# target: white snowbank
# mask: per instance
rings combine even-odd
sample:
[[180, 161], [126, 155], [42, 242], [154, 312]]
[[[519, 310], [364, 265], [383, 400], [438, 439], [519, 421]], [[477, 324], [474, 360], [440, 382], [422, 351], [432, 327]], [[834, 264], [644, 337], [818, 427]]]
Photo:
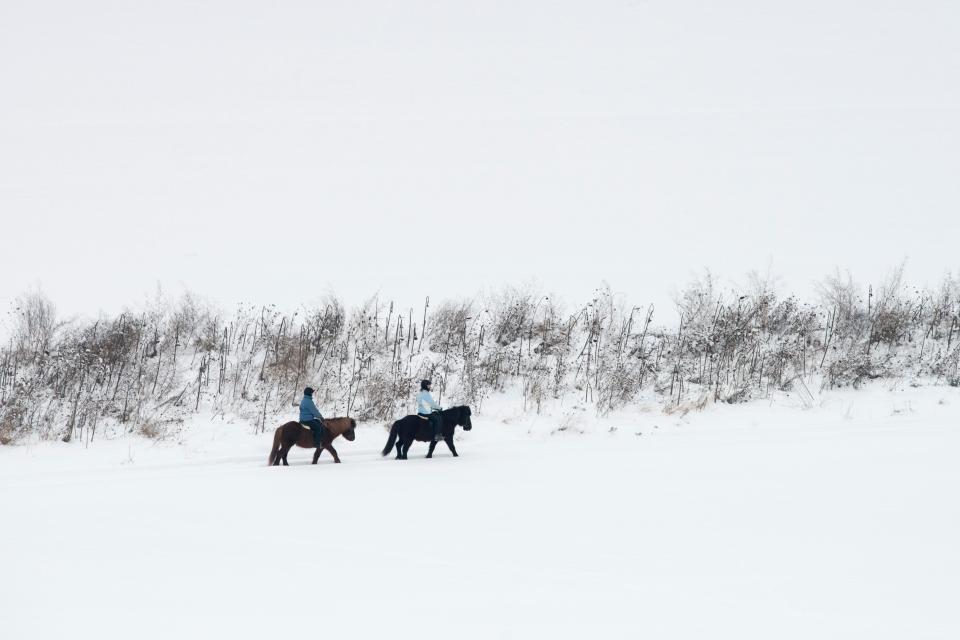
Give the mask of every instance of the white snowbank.
[[458, 434], [460, 459], [441, 449], [433, 460], [422, 459], [427, 447], [419, 442], [405, 463], [379, 457], [387, 436], [381, 425], [362, 425], [356, 443], [338, 442], [342, 466], [324, 456], [315, 468], [304, 449], [291, 454], [292, 467], [266, 468], [270, 435], [253, 435], [249, 425], [203, 419], [178, 446], [124, 438], [87, 447], [56, 443], [0, 448], [0, 501], [3, 506], [0, 612], [4, 638], [246, 638], [268, 634], [323, 637], [566, 638], [957, 638], [960, 630], [955, 604], [960, 578], [960, 514], [955, 495], [960, 477], [960, 391], [948, 388], [888, 389], [878, 386], [864, 392], [828, 392], [808, 411], [791, 397], [670, 416], [657, 410], [613, 418], [519, 417], [509, 398], [490, 405], [470, 433]]

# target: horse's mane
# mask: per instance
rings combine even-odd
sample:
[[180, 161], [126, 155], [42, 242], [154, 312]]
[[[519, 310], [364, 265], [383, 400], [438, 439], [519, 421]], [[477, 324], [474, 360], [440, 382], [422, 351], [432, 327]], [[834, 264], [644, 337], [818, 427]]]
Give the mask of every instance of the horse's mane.
[[457, 406], [451, 407], [442, 411], [443, 414], [451, 413], [456, 412], [457, 415], [460, 416], [466, 413], [466, 415], [471, 415], [471, 411], [469, 405], [459, 405]]

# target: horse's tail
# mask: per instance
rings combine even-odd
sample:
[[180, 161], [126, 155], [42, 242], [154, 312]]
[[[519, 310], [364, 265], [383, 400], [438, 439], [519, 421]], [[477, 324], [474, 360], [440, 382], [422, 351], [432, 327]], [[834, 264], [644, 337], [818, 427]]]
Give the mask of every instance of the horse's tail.
[[382, 456], [387, 456], [393, 448], [396, 442], [398, 435], [398, 422], [394, 422], [391, 428], [389, 438], [385, 447], [382, 452]]
[[268, 466], [272, 466], [279, 456], [281, 445], [281, 436], [283, 428], [279, 427], [275, 430], [275, 434], [271, 451], [268, 460]]

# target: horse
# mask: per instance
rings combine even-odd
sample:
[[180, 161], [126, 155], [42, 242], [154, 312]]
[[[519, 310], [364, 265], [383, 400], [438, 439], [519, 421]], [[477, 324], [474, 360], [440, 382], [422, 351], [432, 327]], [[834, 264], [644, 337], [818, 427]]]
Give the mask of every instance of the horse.
[[316, 464], [323, 450], [327, 450], [333, 455], [335, 464], [341, 462], [336, 450], [332, 446], [332, 441], [342, 435], [347, 441], [354, 441], [356, 436], [355, 431], [356, 423], [354, 419], [346, 417], [338, 417], [324, 420], [327, 428], [324, 432], [321, 448], [315, 446], [312, 431], [298, 422], [292, 421], [284, 424], [275, 430], [273, 445], [268, 460], [268, 466], [280, 465], [281, 460], [284, 466], [288, 466], [287, 456], [290, 449], [295, 445], [305, 448], [316, 448], [311, 464]]
[[[433, 430], [428, 419], [418, 415], [409, 415], [397, 421], [392, 424], [388, 441], [382, 452], [382, 456], [388, 455], [396, 443], [397, 454], [396, 459], [400, 460], [407, 459], [407, 453], [414, 440], [430, 443], [426, 458], [431, 458], [437, 443], [433, 439]], [[462, 426], [465, 431], [472, 430], [471, 415], [471, 410], [469, 406], [457, 406], [441, 412], [441, 433], [445, 442], [454, 457], [459, 457], [453, 441], [455, 426]]]

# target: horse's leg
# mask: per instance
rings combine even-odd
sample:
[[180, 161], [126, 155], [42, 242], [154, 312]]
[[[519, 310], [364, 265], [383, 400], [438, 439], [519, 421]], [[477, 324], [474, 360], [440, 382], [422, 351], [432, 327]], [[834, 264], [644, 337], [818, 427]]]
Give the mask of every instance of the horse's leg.
[[412, 438], [405, 443], [403, 448], [402, 459], [407, 459], [409, 450], [414, 441], [414, 439]]
[[432, 458], [437, 442], [432, 440], [431, 440], [429, 444], [429, 449], [426, 458]]
[[451, 452], [454, 457], [459, 457], [455, 447], [453, 438], [452, 434], [444, 438], [444, 440]]
[[279, 455], [282, 460], [283, 466], [289, 466], [287, 456], [289, 452], [293, 445], [288, 444], [284, 444], [281, 448], [281, 450]]
[[312, 464], [316, 465], [321, 454], [322, 454], [323, 448], [321, 447], [316, 449], [313, 457]]
[[402, 451], [403, 443], [402, 439], [398, 439], [396, 446], [397, 453], [396, 458], [398, 460], [402, 459]]
[[325, 443], [324, 447], [331, 453], [334, 458], [334, 463], [342, 463], [335, 449], [333, 448], [332, 443]]

